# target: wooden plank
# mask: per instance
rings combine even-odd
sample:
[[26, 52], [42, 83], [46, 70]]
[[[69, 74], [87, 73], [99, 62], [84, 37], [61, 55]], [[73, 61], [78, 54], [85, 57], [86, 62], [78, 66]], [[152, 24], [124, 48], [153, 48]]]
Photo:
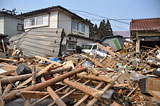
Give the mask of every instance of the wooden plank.
[[146, 82], [146, 91], [150, 91], [151, 90], [156, 91], [160, 91], [160, 80], [156, 79], [157, 78], [153, 78], [151, 79], [147, 79]]
[[17, 68], [17, 66], [12, 65], [5, 63], [0, 63], [1, 66], [2, 64], [2, 67], [0, 67], [2, 69], [8, 72], [2, 73], [0, 75], [7, 75], [13, 73], [15, 74], [15, 72]]
[[71, 86], [75, 88], [76, 89], [80, 90], [96, 98], [99, 98], [104, 92], [101, 91], [94, 88], [92, 88], [83, 84], [82, 84], [78, 82], [74, 82], [70, 81], [67, 79], [66, 78], [63, 82], [66, 84]]
[[4, 91], [2, 96], [3, 96], [11, 91], [12, 88], [12, 84], [8, 84]]
[[160, 91], [149, 91], [149, 92], [156, 100], [160, 101]]
[[20, 95], [22, 94], [25, 98], [41, 98], [49, 94], [47, 93], [49, 92], [45, 92], [35, 91], [22, 91], [21, 90], [21, 94], [20, 93], [17, 93], [17, 96], [22, 96]]
[[137, 86], [126, 96], [128, 97], [139, 87]]
[[17, 60], [15, 59], [4, 58], [0, 58], [0, 60], [7, 61], [17, 62]]

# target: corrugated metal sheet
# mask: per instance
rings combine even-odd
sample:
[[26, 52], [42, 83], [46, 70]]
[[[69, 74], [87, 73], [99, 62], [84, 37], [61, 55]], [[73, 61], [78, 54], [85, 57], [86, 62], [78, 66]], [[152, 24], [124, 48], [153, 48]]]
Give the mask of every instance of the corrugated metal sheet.
[[160, 32], [160, 18], [154, 18], [152, 19], [146, 19], [132, 20], [130, 24], [130, 30], [133, 31], [155, 31]]
[[60, 52], [61, 43], [63, 36], [63, 29], [44, 28], [35, 28], [37, 29], [33, 29], [20, 35], [14, 36], [10, 39], [11, 45], [15, 45], [17, 49], [18, 48], [21, 49], [24, 55], [29, 56], [33, 56], [38, 55], [43, 57], [52, 56], [58, 56]]

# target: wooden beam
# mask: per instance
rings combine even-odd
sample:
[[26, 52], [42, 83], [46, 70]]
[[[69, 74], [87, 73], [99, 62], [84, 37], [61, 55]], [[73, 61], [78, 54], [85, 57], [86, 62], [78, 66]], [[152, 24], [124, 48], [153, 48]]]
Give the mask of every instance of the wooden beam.
[[139, 87], [137, 86], [126, 96], [128, 97]]
[[8, 84], [4, 91], [2, 96], [10, 92], [12, 88], [12, 84]]
[[[77, 89], [74, 89], [72, 90], [67, 93], [64, 94], [66, 95], [61, 96], [61, 99], [63, 99], [69, 96], [70, 95], [72, 96], [70, 97], [74, 96], [70, 94], [74, 93], [76, 90]], [[50, 104], [47, 106], [52, 106], [56, 103], [54, 102]], [[90, 80], [87, 81], [82, 84], [86, 84], [90, 82]]]
[[[76, 74], [87, 70], [87, 68], [82, 68], [80, 69], [79, 69], [69, 72], [66, 73], [58, 76], [55, 78], [53, 78], [44, 82], [39, 83], [35, 85], [30, 86], [22, 89], [19, 91], [33, 91], [34, 89], [34, 91], [43, 89], [47, 87], [48, 86], [50, 86], [58, 82], [63, 80]], [[16, 95], [16, 91], [13, 91], [11, 92], [7, 95], [2, 96], [2, 97], [6, 103], [16, 99], [18, 98]]]
[[109, 79], [105, 77], [92, 75], [89, 75], [77, 74], [77, 77], [84, 79], [89, 79], [94, 80], [103, 81], [108, 83], [109, 82], [110, 83], [114, 80], [110, 79]]
[[[113, 87], [114, 82], [123, 74], [120, 73], [113, 81], [113, 82], [109, 84], [102, 89], [102, 92], [104, 92], [108, 90], [112, 85]], [[97, 98], [93, 98], [86, 106], [92, 106], [99, 100]]]
[[[47, 91], [51, 97], [55, 102], [58, 106], [67, 106], [62, 100], [55, 92], [56, 91], [52, 91], [54, 90], [49, 86], [47, 87]], [[45, 82], [45, 79], [43, 77], [41, 78], [42, 82]]]
[[22, 92], [18, 92], [17, 95], [17, 96], [21, 96], [22, 95], [26, 98], [41, 98], [47, 95], [49, 93], [47, 92], [34, 91], [20, 91]]
[[74, 82], [70, 81], [67, 79], [66, 78], [63, 82], [66, 84], [71, 86], [75, 88], [76, 89], [80, 90], [96, 98], [100, 98], [100, 97], [103, 93], [103, 92], [98, 90], [94, 88], [92, 88], [83, 84], [82, 84], [78, 82]]
[[149, 92], [156, 100], [160, 101], [160, 91], [149, 91]]
[[[75, 105], [74, 103], [74, 106], [78, 106], [82, 104], [89, 96], [90, 95], [85, 95], [84, 97], [79, 100]], [[95, 87], [97, 89], [101, 87], [101, 86], [105, 83], [101, 82]]]

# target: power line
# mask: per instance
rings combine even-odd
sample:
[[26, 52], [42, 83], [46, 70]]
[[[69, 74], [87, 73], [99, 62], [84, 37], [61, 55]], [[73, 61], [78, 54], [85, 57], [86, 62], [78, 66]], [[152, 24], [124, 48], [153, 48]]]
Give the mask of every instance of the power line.
[[86, 11], [78, 10], [68, 9], [72, 11], [77, 11], [81, 12], [95, 16], [99, 17], [110, 20], [118, 22], [129, 25], [131, 24], [126, 22], [120, 21], [120, 19], [116, 20], [118, 19], [114, 19], [103, 16], [92, 13]]

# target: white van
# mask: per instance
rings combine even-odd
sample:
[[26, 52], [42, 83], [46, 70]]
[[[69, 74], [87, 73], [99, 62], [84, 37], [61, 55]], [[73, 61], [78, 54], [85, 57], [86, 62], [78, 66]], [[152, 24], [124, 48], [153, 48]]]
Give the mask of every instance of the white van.
[[107, 55], [105, 51], [101, 51], [98, 49], [98, 45], [95, 43], [87, 43], [89, 44], [84, 44], [83, 47], [82, 52], [85, 53], [90, 54], [91, 55], [96, 54], [102, 57], [105, 57]]

